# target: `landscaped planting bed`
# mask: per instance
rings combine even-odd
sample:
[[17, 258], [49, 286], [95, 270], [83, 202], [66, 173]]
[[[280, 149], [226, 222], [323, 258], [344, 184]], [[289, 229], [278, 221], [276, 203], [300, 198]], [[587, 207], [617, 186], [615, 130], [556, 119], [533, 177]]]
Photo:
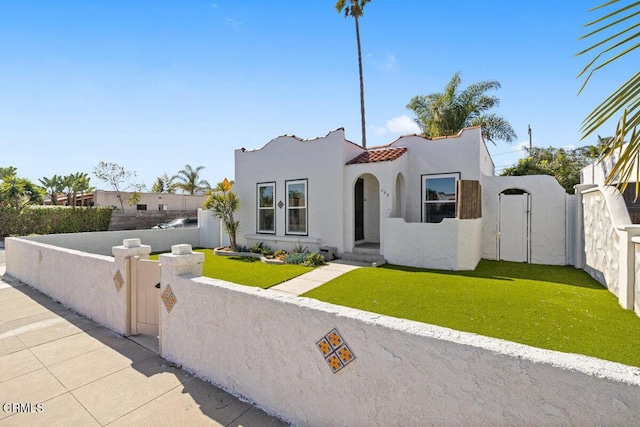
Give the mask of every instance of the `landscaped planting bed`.
[[[196, 252], [201, 252], [205, 254], [205, 260], [203, 266], [203, 276], [223, 280], [243, 285], [259, 287], [264, 289], [268, 288], [310, 271], [314, 268], [288, 264], [280, 265], [274, 265], [262, 263], [259, 258], [243, 257], [216, 256], [211, 249], [197, 249]], [[153, 254], [150, 259], [157, 259], [159, 255]]]
[[571, 267], [549, 266], [482, 260], [475, 271], [467, 272], [438, 271], [387, 265], [377, 268], [357, 269], [308, 292], [304, 296], [340, 305], [391, 316], [413, 320], [557, 351], [582, 354], [640, 367], [640, 319], [634, 312], [621, 308], [615, 296], [583, 271]]

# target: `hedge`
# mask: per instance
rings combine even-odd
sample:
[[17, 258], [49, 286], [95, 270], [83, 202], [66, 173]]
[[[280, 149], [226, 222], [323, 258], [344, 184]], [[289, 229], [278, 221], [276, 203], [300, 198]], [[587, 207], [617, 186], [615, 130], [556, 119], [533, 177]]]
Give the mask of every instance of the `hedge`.
[[30, 206], [19, 210], [14, 208], [0, 207], [0, 237], [13, 236], [24, 236], [34, 234], [49, 234], [103, 231], [107, 231], [111, 221], [113, 207], [78, 207], [74, 208], [66, 206]]

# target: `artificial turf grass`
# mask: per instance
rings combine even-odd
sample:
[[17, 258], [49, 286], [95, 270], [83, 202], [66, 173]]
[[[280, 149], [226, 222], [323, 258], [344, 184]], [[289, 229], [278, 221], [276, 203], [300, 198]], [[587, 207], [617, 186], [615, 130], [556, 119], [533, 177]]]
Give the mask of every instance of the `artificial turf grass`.
[[[205, 254], [205, 260], [203, 264], [203, 276], [218, 279], [249, 286], [259, 287], [265, 289], [273, 286], [295, 277], [313, 270], [313, 267], [305, 267], [290, 264], [278, 265], [268, 264], [262, 263], [258, 258], [240, 257], [216, 256], [212, 249], [196, 249], [195, 252], [201, 252]], [[158, 259], [158, 254], [151, 254], [150, 259]]]
[[640, 366], [640, 320], [634, 312], [621, 308], [615, 296], [585, 273], [572, 267], [548, 266], [482, 260], [474, 272], [451, 272], [419, 269], [388, 265], [377, 268], [365, 268], [354, 270], [302, 295], [340, 305], [396, 317], [408, 319], [507, 340], [542, 348], [586, 355], [634, 366]]

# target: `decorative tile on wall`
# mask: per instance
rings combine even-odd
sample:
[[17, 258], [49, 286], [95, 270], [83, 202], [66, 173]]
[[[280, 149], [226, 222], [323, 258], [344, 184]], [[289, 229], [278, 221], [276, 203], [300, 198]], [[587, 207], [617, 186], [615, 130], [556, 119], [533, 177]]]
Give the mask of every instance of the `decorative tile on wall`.
[[120, 291], [124, 283], [124, 280], [120, 271], [119, 269], [114, 276], [113, 279], [115, 287], [118, 292]]
[[161, 295], [161, 298], [164, 304], [167, 311], [168, 312], [170, 312], [174, 306], [176, 304], [177, 300], [171, 289], [169, 284], [168, 283]]
[[336, 373], [356, 358], [351, 350], [338, 332], [336, 328], [334, 328], [316, 343], [316, 346], [333, 372]]

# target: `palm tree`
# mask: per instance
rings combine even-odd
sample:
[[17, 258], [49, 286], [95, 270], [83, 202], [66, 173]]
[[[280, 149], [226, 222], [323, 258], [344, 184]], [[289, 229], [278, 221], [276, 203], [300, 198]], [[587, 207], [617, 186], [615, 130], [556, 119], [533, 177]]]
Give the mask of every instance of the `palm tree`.
[[73, 175], [74, 177], [74, 182], [73, 189], [76, 194], [79, 193], [81, 201], [81, 206], [85, 206], [84, 194], [89, 193], [95, 190], [95, 187], [90, 187], [90, 178], [87, 173], [77, 173]]
[[38, 180], [46, 190], [48, 196], [50, 200], [52, 205], [58, 205], [58, 195], [64, 192], [64, 188], [63, 177], [59, 176], [56, 174], [50, 178], [44, 177]]
[[199, 166], [194, 169], [190, 165], [186, 164], [184, 169], [180, 170], [176, 175], [170, 179], [180, 181], [175, 184], [175, 188], [181, 189], [184, 192], [192, 195], [199, 191], [201, 191], [211, 188], [210, 184], [205, 180], [200, 180], [200, 171], [206, 167], [202, 166]]
[[352, 16], [355, 21], [356, 37], [357, 41], [358, 61], [359, 70], [360, 88], [361, 119], [362, 133], [362, 146], [366, 149], [366, 137], [365, 116], [364, 93], [362, 58], [359, 25], [359, 20], [362, 16], [364, 6], [371, 0], [338, 0], [335, 6], [336, 10], [340, 13], [344, 12], [345, 17]]
[[239, 229], [239, 221], [235, 220], [234, 215], [238, 208], [240, 203], [238, 198], [232, 190], [234, 181], [230, 181], [225, 178], [222, 182], [218, 183], [214, 189], [207, 191], [207, 198], [204, 203], [204, 207], [212, 211], [223, 223], [225, 229], [229, 236], [231, 249], [236, 250], [236, 235]]
[[[640, 71], [634, 74], [590, 113], [583, 122], [581, 129], [583, 139], [587, 138], [614, 116], [619, 118], [615, 133], [611, 139], [607, 141], [603, 150], [604, 158], [611, 156], [616, 151], [620, 151], [620, 156], [606, 179], [607, 184], [617, 181], [617, 185], [623, 192], [631, 180], [636, 180], [635, 193], [637, 199], [640, 186], [640, 178], [638, 169], [640, 162], [640, 133], [637, 129], [640, 125]], [[639, 24], [629, 20], [640, 15], [640, 1], [631, 2], [614, 10], [605, 9], [619, 1], [611, 0], [588, 11], [591, 12], [603, 10], [603, 16], [585, 25], [596, 28], [579, 39], [586, 39], [595, 36], [601, 38], [592, 45], [576, 55], [583, 55], [592, 52], [595, 56], [582, 71], [578, 77], [586, 76], [580, 92], [582, 92], [593, 74], [613, 62], [625, 56], [640, 46], [637, 40], [640, 36]], [[628, 141], [628, 146], [624, 149], [625, 141]]]
[[0, 205], [3, 204], [20, 210], [23, 206], [31, 204], [41, 204], [42, 202], [43, 190], [27, 179], [18, 177], [15, 173], [5, 173], [0, 181]]
[[486, 95], [487, 91], [500, 89], [500, 82], [493, 80], [483, 81], [471, 85], [462, 91], [458, 90], [461, 83], [460, 73], [456, 72], [443, 91], [445, 92], [413, 97], [407, 107], [413, 111], [417, 117], [415, 121], [425, 136], [434, 137], [455, 135], [465, 127], [474, 126], [482, 126], [483, 137], [495, 144], [494, 139], [503, 140], [510, 143], [516, 140], [517, 136], [510, 124], [503, 117], [487, 111], [499, 105], [499, 97]]

